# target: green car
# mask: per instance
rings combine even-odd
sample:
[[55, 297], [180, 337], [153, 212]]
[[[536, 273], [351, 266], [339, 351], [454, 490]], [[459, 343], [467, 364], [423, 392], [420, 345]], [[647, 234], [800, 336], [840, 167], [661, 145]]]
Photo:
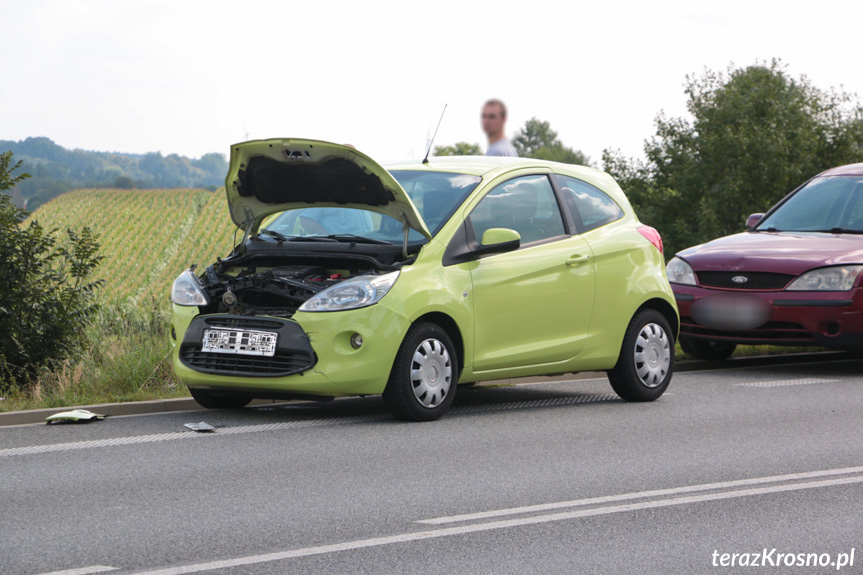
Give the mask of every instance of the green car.
[[451, 406], [458, 385], [487, 380], [590, 371], [606, 371], [614, 391], [628, 401], [653, 401], [662, 395], [671, 380], [679, 320], [674, 298], [666, 277], [661, 238], [653, 228], [640, 224], [624, 193], [610, 176], [592, 168], [528, 159], [479, 157], [450, 157], [382, 166], [352, 147], [305, 139], [270, 139], [233, 145], [226, 188], [231, 217], [244, 236], [229, 256], [203, 269], [193, 268], [182, 273], [173, 284], [171, 337], [174, 371], [202, 407], [239, 408], [256, 398], [301, 398], [323, 400], [339, 396], [382, 395], [395, 417], [421, 422], [438, 418]]

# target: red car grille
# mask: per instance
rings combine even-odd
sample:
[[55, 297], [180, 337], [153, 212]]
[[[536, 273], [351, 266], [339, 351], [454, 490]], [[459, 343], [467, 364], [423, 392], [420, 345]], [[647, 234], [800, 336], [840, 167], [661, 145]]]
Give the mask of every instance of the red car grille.
[[[764, 272], [737, 272], [715, 271], [698, 271], [697, 276], [701, 286], [743, 290], [780, 290], [786, 287], [795, 276], [787, 274]], [[741, 280], [746, 277], [746, 281]]]

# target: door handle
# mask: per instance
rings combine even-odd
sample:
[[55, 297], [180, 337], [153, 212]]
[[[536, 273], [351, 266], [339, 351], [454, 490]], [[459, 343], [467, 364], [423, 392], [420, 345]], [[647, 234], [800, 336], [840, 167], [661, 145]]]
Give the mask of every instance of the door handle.
[[590, 256], [588, 255], [573, 255], [567, 259], [566, 264], [569, 266], [574, 266], [589, 262]]

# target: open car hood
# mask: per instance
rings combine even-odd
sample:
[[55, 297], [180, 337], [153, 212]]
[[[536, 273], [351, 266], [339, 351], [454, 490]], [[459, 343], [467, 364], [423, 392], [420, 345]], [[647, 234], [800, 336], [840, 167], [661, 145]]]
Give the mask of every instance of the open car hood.
[[249, 141], [233, 145], [231, 149], [229, 170], [226, 179], [226, 191], [232, 220], [239, 227], [254, 233], [267, 216], [287, 210], [308, 207], [343, 207], [369, 210], [388, 215], [431, 239], [431, 234], [407, 194], [391, 174], [369, 157], [353, 148], [328, 142], [294, 138]]

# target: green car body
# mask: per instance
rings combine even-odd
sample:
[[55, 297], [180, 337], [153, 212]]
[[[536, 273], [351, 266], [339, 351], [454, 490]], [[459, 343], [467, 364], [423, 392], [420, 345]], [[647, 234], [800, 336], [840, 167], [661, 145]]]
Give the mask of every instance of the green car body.
[[[476, 185], [433, 235], [404, 191], [388, 204], [358, 206], [400, 221], [405, 235], [413, 235], [409, 257], [392, 267], [399, 276], [377, 304], [337, 311], [296, 311], [278, 320], [299, 326], [314, 354], [313, 367], [288, 376], [220, 374], [194, 368], [180, 357], [182, 344], [194, 347], [186, 332], [206, 307], [175, 303], [182, 297], [174, 296], [171, 338], [175, 374], [196, 394], [211, 399], [211, 408], [231, 404], [214, 398], [235, 398], [237, 406], [252, 398], [331, 397], [384, 394], [393, 376], [394, 364], [412, 326], [434, 324], [446, 331], [459, 367], [453, 379], [460, 384], [504, 378], [616, 369], [630, 324], [640, 311], [652, 310], [666, 319], [673, 367], [673, 344], [679, 324], [674, 297], [666, 277], [662, 252], [641, 225], [623, 192], [610, 176], [592, 168], [528, 159], [469, 157], [456, 157], [387, 165], [389, 173], [415, 172], [473, 176]], [[488, 193], [511, 181], [542, 185], [543, 177], [560, 183], [558, 176], [570, 177], [601, 191], [619, 207], [617, 219], [580, 233], [559, 194], [556, 198], [564, 220], [564, 234], [527, 243], [513, 230], [499, 226], [464, 244], [472, 213]], [[257, 182], [263, 182], [267, 173], [273, 178], [291, 178], [297, 164], [314, 162], [316, 150], [351, 160], [365, 176], [376, 175], [383, 181], [389, 174], [367, 157], [351, 148], [308, 140], [280, 139], [244, 143], [233, 147], [231, 165], [226, 184], [233, 219], [245, 232], [244, 242], [267, 242], [267, 248], [291, 250], [292, 240], [278, 242], [258, 235], [263, 225], [287, 210], [310, 206], [346, 206], [344, 198], [291, 196], [291, 202], [243, 198], [239, 180], [251, 157], [269, 156], [273, 169], [257, 171]], [[407, 419], [434, 419], [446, 409], [416, 413], [399, 413]], [[237, 275], [239, 270], [227, 267], [221, 277]], [[194, 349], [204, 366], [209, 357]], [[345, 251], [358, 248], [344, 242]], [[196, 281], [206, 283], [206, 272]], [[394, 188], [388, 179], [383, 188]], [[213, 318], [224, 314], [203, 313]], [[243, 253], [243, 243], [234, 252]]]

